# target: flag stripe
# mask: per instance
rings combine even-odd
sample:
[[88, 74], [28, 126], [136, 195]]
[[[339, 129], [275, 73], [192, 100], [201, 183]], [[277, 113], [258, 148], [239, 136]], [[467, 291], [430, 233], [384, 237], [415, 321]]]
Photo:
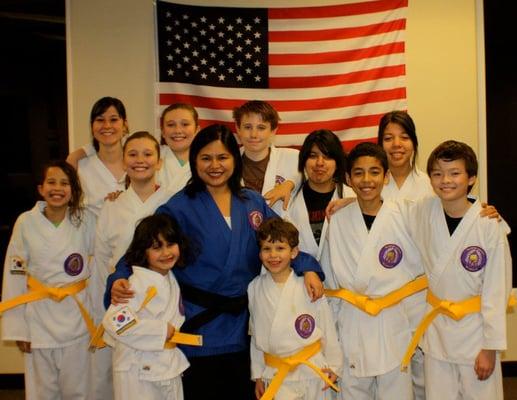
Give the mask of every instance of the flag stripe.
[[405, 42], [394, 42], [385, 44], [357, 49], [336, 51], [332, 51], [323, 53], [297, 54], [269, 54], [270, 71], [272, 66], [287, 65], [313, 65], [316, 59], [318, 64], [334, 63], [354, 61], [394, 54], [404, 54], [405, 46]]
[[336, 16], [342, 16], [364, 14], [380, 12], [407, 6], [407, 0], [380, 0], [378, 1], [371, 1], [348, 4], [330, 6], [287, 8], [270, 8], [268, 15], [269, 19], [297, 19]]
[[285, 77], [279, 78], [271, 77], [269, 80], [270, 87], [275, 88], [287, 89], [305, 87], [322, 87], [353, 83], [398, 76], [405, 75], [405, 65], [398, 65], [396, 66], [391, 66], [376, 68], [369, 70], [359, 71], [337, 75], [320, 76], [310, 77]]
[[[310, 101], [300, 100], [272, 100], [271, 104], [277, 111], [282, 112], [297, 110], [301, 111], [329, 109], [339, 107], [347, 107], [390, 100], [396, 100], [405, 99], [406, 95], [406, 88], [394, 88], [388, 89], [361, 93], [347, 96], [320, 98], [311, 99]], [[196, 108], [205, 108], [215, 110], [230, 110], [243, 104], [244, 99], [231, 99], [197, 96], [192, 96], [180, 93], [168, 94], [162, 93], [160, 96], [160, 104], [165, 106], [177, 102], [190, 103]]]
[[405, 19], [399, 19], [393, 21], [385, 22], [363, 26], [337, 29], [327, 29], [314, 31], [310, 30], [298, 31], [293, 30], [287, 31], [270, 31], [268, 35], [269, 42], [295, 42], [318, 41], [324, 41], [346, 39], [355, 38], [397, 31], [405, 29]]

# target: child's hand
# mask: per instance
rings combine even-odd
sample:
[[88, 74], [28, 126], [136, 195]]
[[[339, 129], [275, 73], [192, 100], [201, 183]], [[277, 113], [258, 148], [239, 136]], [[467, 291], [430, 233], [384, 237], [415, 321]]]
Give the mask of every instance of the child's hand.
[[111, 295], [111, 301], [113, 305], [117, 305], [123, 303], [128, 303], [129, 299], [134, 298], [134, 292], [130, 289], [130, 285], [128, 280], [124, 279], [118, 279], [112, 284]]
[[356, 201], [356, 198], [352, 197], [350, 197], [346, 198], [336, 199], [329, 202], [327, 206], [325, 211], [327, 219], [330, 220], [331, 216], [337, 212], [337, 211], [346, 206]]
[[[332, 383], [334, 383], [336, 382], [338, 377], [331, 369], [327, 368], [323, 368], [322, 371], [328, 375], [329, 379]], [[322, 390], [323, 391], [324, 391], [330, 388], [330, 385], [326, 383]]]
[[287, 210], [288, 205], [290, 198], [291, 193], [294, 188], [294, 184], [291, 180], [287, 180], [280, 184], [275, 186], [275, 188], [271, 190], [264, 194], [264, 197], [270, 207], [278, 201], [281, 200], [283, 201], [283, 209]]
[[16, 344], [20, 351], [24, 353], [31, 353], [31, 342], [23, 341], [16, 341]]
[[116, 200], [120, 195], [120, 194], [124, 192], [122, 190], [118, 190], [113, 192], [108, 193], [104, 199], [105, 202], [107, 200], [112, 202]]
[[66, 161], [69, 164], [77, 170], [79, 161], [87, 156], [87, 155], [83, 148], [79, 148], [71, 153], [67, 156]]
[[323, 284], [320, 279], [317, 273], [313, 271], [308, 271], [304, 273], [304, 280], [305, 286], [309, 296], [313, 302], [317, 300], [322, 297], [324, 293], [324, 289]]
[[265, 385], [263, 381], [260, 378], [256, 380], [255, 385], [255, 395], [257, 399], [260, 399], [263, 395], [265, 392]]
[[496, 351], [494, 350], [488, 350], [482, 349], [479, 353], [475, 360], [474, 369], [479, 380], [484, 380], [488, 379], [493, 372], [495, 367]]
[[502, 221], [500, 215], [495, 207], [484, 202], [482, 202], [481, 205], [482, 209], [480, 213], [481, 218], [482, 217], [487, 217], [491, 219], [494, 218], [498, 220], [498, 221]]
[[167, 332], [166, 341], [169, 341], [171, 339], [175, 332], [175, 327], [169, 323], [167, 325]]

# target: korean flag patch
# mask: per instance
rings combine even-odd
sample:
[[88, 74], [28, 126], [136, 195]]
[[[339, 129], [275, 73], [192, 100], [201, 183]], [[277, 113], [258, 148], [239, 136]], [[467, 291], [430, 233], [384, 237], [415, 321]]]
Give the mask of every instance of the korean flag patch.
[[124, 306], [124, 307], [120, 309], [112, 315], [112, 325], [118, 336], [124, 332], [129, 329], [133, 326], [139, 322], [136, 315], [128, 306]]
[[25, 261], [21, 258], [17, 256], [13, 256], [10, 260], [10, 273], [14, 275], [25, 275], [27, 271], [26, 269], [26, 265]]

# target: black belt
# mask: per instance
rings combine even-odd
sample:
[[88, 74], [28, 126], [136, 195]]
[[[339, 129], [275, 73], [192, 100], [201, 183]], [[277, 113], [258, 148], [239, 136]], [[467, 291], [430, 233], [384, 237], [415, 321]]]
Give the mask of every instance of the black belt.
[[237, 316], [247, 309], [248, 303], [248, 299], [247, 294], [242, 296], [234, 297], [229, 297], [205, 291], [204, 290], [180, 283], [181, 297], [189, 302], [204, 308], [204, 310], [185, 321], [180, 330], [186, 333], [192, 333], [196, 331], [201, 327], [214, 319], [223, 313], [228, 313]]

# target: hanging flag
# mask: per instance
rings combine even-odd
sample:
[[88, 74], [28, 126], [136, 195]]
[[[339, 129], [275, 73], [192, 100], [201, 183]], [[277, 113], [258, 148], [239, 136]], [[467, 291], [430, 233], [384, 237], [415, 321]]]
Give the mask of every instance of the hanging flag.
[[407, 108], [405, 81], [404, 35], [406, 22], [407, 0], [377, 0], [318, 7], [266, 8], [207, 7], [175, 4], [168, 1], [157, 1], [157, 28], [159, 81], [156, 86], [159, 102], [158, 113], [168, 105], [177, 102], [190, 103], [199, 111], [201, 127], [214, 123], [224, 123], [234, 130], [231, 110], [250, 100], [263, 100], [269, 102], [279, 113], [281, 119], [275, 143], [280, 146], [300, 146], [307, 134], [316, 129], [330, 129], [339, 136], [347, 150], [358, 142], [376, 138], [379, 119], [385, 112]]

